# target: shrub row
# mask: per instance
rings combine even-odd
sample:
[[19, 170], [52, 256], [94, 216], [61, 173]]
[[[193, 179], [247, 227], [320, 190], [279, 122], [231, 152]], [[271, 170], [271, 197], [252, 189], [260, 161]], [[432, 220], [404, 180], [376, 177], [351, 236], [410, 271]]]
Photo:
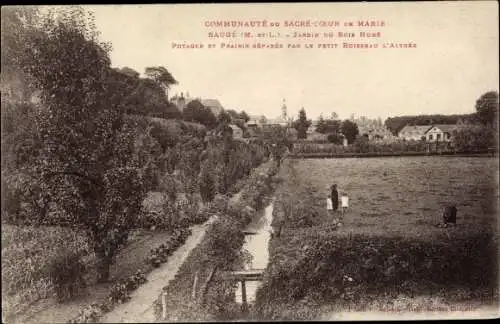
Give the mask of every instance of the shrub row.
[[[97, 322], [98, 318], [104, 314], [112, 310], [115, 305], [119, 303], [124, 303], [130, 299], [130, 293], [138, 288], [139, 286], [147, 281], [146, 276], [146, 272], [148, 268], [146, 270], [140, 269], [133, 275], [118, 282], [111, 288], [107, 298], [102, 303], [94, 303], [81, 310], [77, 316], [67, 323], [92, 323]], [[166, 262], [168, 258], [178, 247], [182, 245], [191, 233], [190, 229], [181, 229], [175, 231], [171, 237], [167, 241], [167, 242], [150, 251], [150, 255], [146, 258], [145, 262], [154, 267], [159, 267], [160, 264]]]
[[156, 268], [160, 266], [162, 263], [166, 262], [168, 258], [191, 234], [191, 229], [182, 229], [176, 231], [173, 236], [170, 237], [168, 241], [162, 244], [158, 247], [151, 250], [147, 260], [152, 266]]
[[360, 137], [353, 144], [346, 147], [331, 143], [310, 143], [303, 142], [294, 144], [293, 154], [318, 153], [343, 154], [352, 153], [390, 153], [413, 152], [442, 151], [453, 151], [453, 150], [449, 143], [442, 142], [438, 144], [434, 143], [429, 143], [422, 141], [407, 141], [377, 142], [369, 141]]
[[[387, 296], [393, 298], [403, 295], [412, 297], [422, 295], [443, 297], [449, 301], [457, 300], [492, 299], [498, 292], [496, 249], [490, 234], [484, 233], [477, 236], [457, 240], [456, 244], [428, 242], [398, 237], [369, 237], [365, 235], [340, 236], [334, 235], [308, 240], [303, 238], [294, 243], [279, 242], [280, 247], [276, 246], [266, 278], [257, 296], [257, 307], [261, 319], [284, 319], [275, 309], [276, 304], [294, 304], [304, 300], [320, 303], [338, 304], [342, 308], [360, 309], [373, 300]], [[461, 296], [456, 295], [455, 291], [461, 291]]]

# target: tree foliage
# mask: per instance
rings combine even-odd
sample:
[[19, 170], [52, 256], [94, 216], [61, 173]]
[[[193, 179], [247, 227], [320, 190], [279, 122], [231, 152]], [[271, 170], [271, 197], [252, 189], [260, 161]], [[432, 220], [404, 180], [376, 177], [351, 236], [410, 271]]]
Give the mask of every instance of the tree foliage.
[[152, 172], [156, 166], [151, 154], [143, 151], [159, 145], [146, 133], [140, 141], [136, 141], [138, 128], [134, 123], [125, 122], [123, 111], [127, 88], [122, 82], [117, 82], [116, 73], [110, 66], [109, 45], [98, 41], [93, 15], [79, 7], [67, 7], [62, 9], [51, 11], [41, 18], [40, 32], [34, 33], [26, 40], [26, 50], [21, 59], [24, 71], [32, 77], [34, 86], [41, 91], [42, 106], [36, 117], [37, 136], [42, 145], [39, 149], [38, 156], [32, 167], [38, 176], [40, 182], [46, 185], [47, 193], [68, 215], [72, 224], [82, 228], [87, 232], [94, 250], [100, 261], [100, 281], [108, 280], [110, 265], [118, 247], [126, 241], [134, 219], [152, 182]]
[[491, 91], [484, 94], [479, 98], [477, 99], [475, 107], [480, 121], [485, 125], [496, 125], [498, 122], [499, 98], [499, 94], [495, 91]]
[[[162, 66], [158, 66], [156, 67], [146, 67], [145, 71], [145, 75], [152, 80], [157, 84], [162, 87], [163, 90], [168, 93], [168, 91], [172, 85], [178, 84], [178, 82], [166, 68]], [[168, 99], [168, 94], [167, 97]]]
[[359, 133], [358, 126], [354, 123], [349, 120], [344, 120], [341, 125], [341, 131], [342, 133], [346, 138], [349, 144], [353, 143]]
[[340, 132], [341, 125], [341, 121], [332, 119], [324, 119], [321, 115], [316, 128], [316, 132], [323, 134], [336, 134]]
[[214, 128], [217, 123], [217, 119], [210, 109], [206, 107], [198, 100], [191, 100], [183, 110], [183, 119], [187, 121], [197, 122], [204, 125], [208, 128]]
[[312, 122], [310, 122], [312, 121], [307, 119], [306, 113], [304, 108], [300, 108], [302, 109], [299, 112], [299, 119], [297, 120], [293, 123], [293, 127], [297, 130], [298, 134], [298, 136], [297, 134], [298, 139], [306, 139], [307, 137], [307, 130], [310, 126]]

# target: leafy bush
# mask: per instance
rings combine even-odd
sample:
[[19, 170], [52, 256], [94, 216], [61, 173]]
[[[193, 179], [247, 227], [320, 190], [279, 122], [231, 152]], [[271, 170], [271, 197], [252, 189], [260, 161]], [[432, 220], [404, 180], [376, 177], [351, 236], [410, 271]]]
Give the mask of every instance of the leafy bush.
[[338, 145], [342, 145], [343, 141], [343, 137], [336, 134], [329, 134], [327, 137], [328, 142], [333, 143]]
[[477, 237], [457, 240], [457, 244], [451, 245], [447, 242], [433, 242], [417, 241], [400, 237], [392, 238], [361, 235], [325, 236], [307, 241], [303, 248], [298, 250], [290, 244], [288, 248], [294, 248], [295, 252], [289, 255], [280, 253], [274, 255], [269, 274], [260, 291], [257, 299], [261, 310], [266, 310], [266, 306], [275, 302], [294, 302], [306, 298], [322, 302], [333, 302], [342, 304], [359, 303], [360, 298], [388, 294], [395, 296], [402, 294], [412, 296], [422, 294], [439, 295], [444, 287], [461, 287], [467, 289], [470, 297], [482, 291], [484, 297], [493, 297], [497, 288], [497, 280], [496, 273], [498, 265], [494, 258], [496, 249], [491, 235], [484, 233]]
[[204, 169], [201, 174], [200, 183], [199, 182], [200, 193], [202, 198], [204, 202], [208, 202], [213, 200], [215, 195], [215, 182], [212, 175], [208, 170]]
[[186, 238], [191, 234], [191, 230], [187, 229], [183, 229], [179, 230], [176, 230], [173, 234], [168, 241], [156, 248], [151, 250], [149, 255], [146, 261], [155, 267], [159, 267], [163, 263], [167, 261], [169, 256], [181, 245], [185, 242]]
[[58, 300], [61, 302], [69, 300], [77, 295], [85, 285], [84, 276], [86, 272], [86, 268], [81, 259], [80, 253], [67, 251], [55, 259], [49, 264], [49, 276], [53, 283]]

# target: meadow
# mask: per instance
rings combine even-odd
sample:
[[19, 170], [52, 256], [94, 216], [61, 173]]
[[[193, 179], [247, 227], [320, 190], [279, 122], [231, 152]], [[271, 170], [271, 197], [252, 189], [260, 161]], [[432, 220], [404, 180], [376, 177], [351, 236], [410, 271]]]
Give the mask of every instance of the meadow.
[[[279, 233], [270, 242], [270, 263], [262, 286], [257, 295], [256, 313], [259, 319], [318, 319], [320, 309], [363, 311], [381, 311], [388, 307], [393, 311], [407, 311], [414, 309], [432, 310], [435, 304], [457, 305], [461, 303], [484, 305], [498, 300], [496, 222], [498, 207], [498, 159], [485, 157], [393, 157], [363, 159], [359, 158], [288, 160], [280, 172], [281, 184], [277, 191], [273, 226]], [[337, 184], [339, 193], [346, 192], [350, 199], [348, 211], [341, 227], [336, 226], [331, 216], [326, 213], [326, 199], [333, 183]], [[458, 211], [456, 228], [438, 228], [443, 209], [448, 204], [456, 204]]]

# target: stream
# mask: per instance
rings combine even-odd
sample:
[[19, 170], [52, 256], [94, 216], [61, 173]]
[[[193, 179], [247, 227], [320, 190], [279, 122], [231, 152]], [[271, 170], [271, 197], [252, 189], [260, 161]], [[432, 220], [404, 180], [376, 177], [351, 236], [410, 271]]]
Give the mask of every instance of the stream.
[[[249, 252], [252, 256], [250, 264], [245, 264], [245, 270], [258, 269], [265, 269], [267, 266], [269, 257], [268, 246], [271, 234], [272, 228], [271, 226], [273, 210], [273, 199], [270, 204], [265, 208], [259, 211], [255, 217], [245, 229], [245, 241], [243, 247], [243, 249]], [[255, 302], [257, 289], [261, 282], [259, 281], [246, 281], [247, 302], [251, 304]], [[242, 297], [241, 284], [238, 283], [238, 287], [236, 291], [236, 303], [242, 303]]]

